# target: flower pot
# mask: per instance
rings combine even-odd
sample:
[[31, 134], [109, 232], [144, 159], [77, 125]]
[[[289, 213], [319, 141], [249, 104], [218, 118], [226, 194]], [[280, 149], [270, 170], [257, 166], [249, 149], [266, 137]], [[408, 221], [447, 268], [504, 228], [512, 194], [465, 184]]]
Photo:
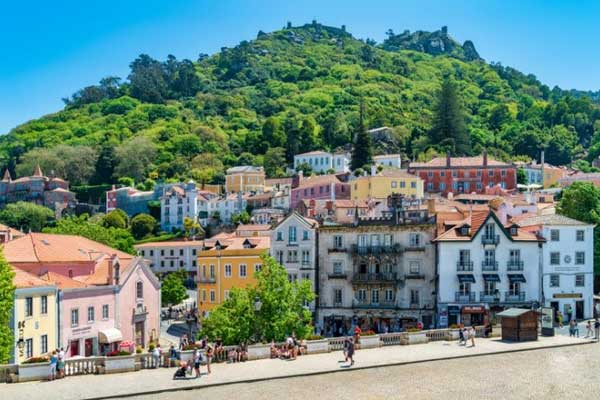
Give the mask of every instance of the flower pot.
[[193, 360], [195, 350], [184, 350], [179, 353], [180, 359], [180, 361], [184, 361], [187, 363]]
[[270, 358], [270, 345], [268, 344], [255, 344], [257, 345], [252, 345], [248, 346], [248, 360], [266, 359]]
[[327, 339], [320, 339], [318, 340], [312, 340], [306, 341], [307, 353], [310, 354], [325, 353], [329, 352], [329, 340]]
[[422, 332], [417, 332], [413, 333], [409, 333], [408, 338], [408, 343], [409, 345], [426, 343], [428, 342], [428, 338], [426, 333]]
[[378, 335], [371, 335], [369, 336], [361, 336], [359, 340], [359, 348], [361, 349], [376, 348], [380, 347], [380, 336]]
[[135, 363], [136, 359], [135, 355], [125, 355], [127, 356], [122, 356], [106, 357], [104, 361], [105, 373], [107, 374], [111, 373], [128, 372], [135, 371]]
[[43, 380], [47, 380], [50, 374], [50, 362], [43, 362], [45, 363], [20, 364], [18, 368], [18, 381], [21, 382]]

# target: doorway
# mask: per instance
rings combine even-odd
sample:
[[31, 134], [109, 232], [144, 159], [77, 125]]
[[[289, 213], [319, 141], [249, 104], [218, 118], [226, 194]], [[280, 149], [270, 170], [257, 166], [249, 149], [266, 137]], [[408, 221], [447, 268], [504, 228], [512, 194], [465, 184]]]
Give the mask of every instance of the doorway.
[[79, 355], [79, 340], [72, 340], [71, 342], [70, 340], [69, 349], [70, 357], [77, 356]]
[[136, 322], [135, 325], [135, 335], [136, 345], [143, 347], [141, 348], [145, 347], [144, 328], [144, 322]]
[[579, 301], [575, 301], [575, 318], [578, 320], [582, 320], [584, 317], [584, 301], [583, 301], [577, 300]]
[[554, 309], [554, 317], [555, 323], [558, 323], [558, 319], [559, 303], [558, 301], [554, 301], [550, 302], [550, 307]]
[[85, 357], [89, 357], [93, 355], [93, 339], [85, 339], [84, 345]]

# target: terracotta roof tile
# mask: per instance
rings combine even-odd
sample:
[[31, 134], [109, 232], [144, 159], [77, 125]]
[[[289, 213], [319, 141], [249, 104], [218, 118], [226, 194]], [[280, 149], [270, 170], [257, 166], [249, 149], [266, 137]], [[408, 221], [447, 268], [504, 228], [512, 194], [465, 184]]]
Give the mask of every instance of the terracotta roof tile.
[[[450, 157], [450, 167], [483, 167], [483, 156], [476, 156], [474, 157]], [[447, 163], [446, 157], [437, 157], [428, 162], [416, 162], [410, 163], [410, 168], [446, 167]], [[488, 156], [487, 166], [503, 166], [510, 167], [510, 164], [495, 160]]]
[[13, 283], [16, 288], [28, 288], [35, 287], [52, 286], [52, 284], [47, 281], [36, 276], [32, 274], [22, 270], [18, 268], [12, 268], [15, 274], [13, 278]]

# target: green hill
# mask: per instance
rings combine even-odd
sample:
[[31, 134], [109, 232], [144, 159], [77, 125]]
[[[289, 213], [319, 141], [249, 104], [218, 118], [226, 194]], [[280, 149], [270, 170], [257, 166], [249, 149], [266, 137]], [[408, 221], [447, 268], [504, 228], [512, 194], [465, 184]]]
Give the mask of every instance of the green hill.
[[130, 75], [124, 80], [105, 78], [98, 85], [84, 88], [67, 100], [65, 110], [22, 124], [0, 138], [0, 164], [19, 175], [28, 174], [35, 163], [40, 161], [42, 168], [64, 174], [74, 185], [112, 183], [116, 177], [129, 176], [141, 183], [145, 180], [194, 178], [204, 182], [220, 182], [226, 167], [242, 163], [265, 165], [268, 175], [280, 175], [293, 153], [319, 148], [334, 148], [349, 143], [358, 126], [359, 104], [364, 101], [367, 127], [392, 126], [398, 150], [410, 158], [425, 158], [443, 150], [429, 139], [437, 93], [445, 76], [456, 82], [465, 112], [473, 153], [478, 153], [485, 147], [498, 158], [537, 157], [541, 148], [545, 148], [547, 161], [557, 164], [568, 164], [575, 160], [596, 157], [600, 151], [600, 107], [583, 92], [569, 92], [543, 85], [535, 77], [498, 64], [489, 64], [480, 59], [473, 43], [458, 44], [444, 32], [390, 33], [382, 45], [356, 39], [345, 30], [313, 23], [298, 27], [288, 27], [272, 33], [259, 32], [255, 40], [242, 42], [234, 48], [224, 48], [213, 56], [200, 55], [197, 61], [178, 60], [173, 57], [161, 62], [144, 55], [132, 62]]

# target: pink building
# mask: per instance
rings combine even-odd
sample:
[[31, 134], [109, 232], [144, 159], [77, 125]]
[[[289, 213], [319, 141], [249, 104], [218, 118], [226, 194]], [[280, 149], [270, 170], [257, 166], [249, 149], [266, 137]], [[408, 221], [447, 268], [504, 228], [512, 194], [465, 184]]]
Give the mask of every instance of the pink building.
[[319, 175], [304, 178], [300, 175], [298, 185], [291, 190], [291, 209], [295, 209], [302, 200], [320, 200], [327, 199], [331, 200], [342, 199], [350, 199], [350, 184], [343, 182], [335, 175]]
[[7, 260], [12, 266], [35, 275], [56, 285], [59, 289], [59, 343], [71, 357], [104, 354], [114, 350], [127, 343], [147, 346], [149, 342], [158, 340], [160, 332], [160, 284], [143, 259], [79, 236], [32, 233], [4, 244], [4, 253]]

